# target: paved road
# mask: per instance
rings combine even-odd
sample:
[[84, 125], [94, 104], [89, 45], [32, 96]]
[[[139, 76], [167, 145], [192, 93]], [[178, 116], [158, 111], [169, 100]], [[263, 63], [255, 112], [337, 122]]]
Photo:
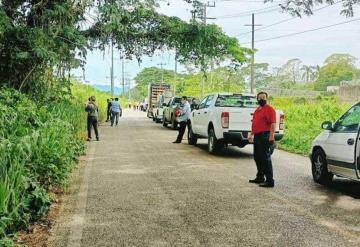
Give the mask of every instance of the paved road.
[[127, 111], [118, 128], [112, 128], [106, 124], [101, 129], [101, 142], [90, 142], [87, 164], [80, 168], [69, 191], [69, 195], [65, 199], [59, 220], [53, 230], [50, 246], [218, 246], [360, 246], [360, 185], [353, 182], [337, 178], [331, 187], [323, 187], [312, 182], [308, 158], [276, 150], [273, 158], [276, 184], [275, 189], [261, 188], [247, 181], [255, 175], [255, 167], [252, 157], [251, 147], [242, 149], [231, 148], [222, 156], [211, 156], [206, 151], [206, 141], [201, 141], [195, 148], [185, 143], [179, 145], [170, 143], [175, 139], [177, 133], [152, 122], [142, 113]]

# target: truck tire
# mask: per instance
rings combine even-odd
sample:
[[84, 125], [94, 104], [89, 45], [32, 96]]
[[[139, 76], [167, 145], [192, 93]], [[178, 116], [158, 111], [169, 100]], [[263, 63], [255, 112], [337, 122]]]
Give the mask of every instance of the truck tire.
[[157, 115], [153, 116], [153, 121], [156, 122], [156, 116]]
[[321, 184], [326, 185], [330, 184], [333, 178], [333, 174], [328, 171], [328, 168], [326, 158], [324, 153], [321, 149], [317, 149], [313, 152], [311, 161], [312, 163], [312, 172], [313, 180], [317, 183]]
[[210, 128], [208, 136], [208, 152], [212, 154], [218, 154], [224, 146], [222, 141], [217, 140], [217, 139], [215, 135], [214, 129], [212, 128]]
[[177, 122], [174, 116], [175, 115], [172, 115], [171, 122], [171, 129], [176, 130], [177, 128], [178, 123]]
[[196, 145], [197, 143], [198, 138], [196, 134], [193, 133], [191, 125], [189, 125], [188, 128], [188, 144], [191, 145]]

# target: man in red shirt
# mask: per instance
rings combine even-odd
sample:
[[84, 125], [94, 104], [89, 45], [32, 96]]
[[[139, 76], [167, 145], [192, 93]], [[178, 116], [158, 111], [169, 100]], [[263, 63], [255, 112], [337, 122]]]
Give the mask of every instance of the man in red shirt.
[[275, 141], [276, 117], [276, 112], [273, 107], [268, 104], [267, 105], [268, 95], [266, 92], [260, 92], [257, 96], [259, 106], [255, 111], [253, 116], [252, 127], [252, 131], [248, 142], [253, 143], [254, 149], [254, 158], [257, 168], [257, 174], [255, 179], [248, 181], [251, 183], [255, 183], [262, 187], [274, 187], [273, 171], [271, 157], [271, 147]]

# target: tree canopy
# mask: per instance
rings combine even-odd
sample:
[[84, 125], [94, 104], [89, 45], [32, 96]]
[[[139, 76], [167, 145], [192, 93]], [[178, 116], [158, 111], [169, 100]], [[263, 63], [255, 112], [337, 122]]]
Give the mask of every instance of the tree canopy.
[[88, 49], [103, 49], [107, 46], [112, 44], [119, 49], [129, 58], [136, 58], [140, 61], [142, 55], [152, 55], [157, 49], [170, 49], [175, 50], [179, 61], [191, 63], [206, 69], [207, 59], [212, 58], [216, 63], [227, 59], [236, 63], [245, 63], [250, 50], [241, 47], [235, 38], [229, 38], [217, 25], [206, 25], [196, 22], [187, 23], [176, 17], [170, 17], [158, 13], [156, 9], [156, 0], [57, 0], [40, 0], [36, 1], [20, 0], [5, 0], [0, 2], [0, 85], [10, 86], [25, 92], [43, 95], [44, 92], [50, 92], [63, 91], [69, 85], [68, 80], [70, 69], [82, 66], [86, 61], [86, 54]]

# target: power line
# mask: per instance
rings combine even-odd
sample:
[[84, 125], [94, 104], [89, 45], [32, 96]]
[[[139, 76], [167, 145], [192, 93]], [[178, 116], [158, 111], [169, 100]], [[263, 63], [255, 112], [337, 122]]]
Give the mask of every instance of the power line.
[[[299, 17], [293, 17], [289, 18], [273, 23], [269, 25], [264, 26], [260, 28], [254, 30], [257, 31], [262, 30], [267, 28], [270, 27], [284, 23], [290, 21], [294, 19], [296, 19]], [[343, 0], [339, 0], [341, 1], [333, 2], [335, 3], [331, 5], [327, 5], [314, 10], [313, 12], [316, 12], [324, 9], [335, 5], [341, 2], [343, 2]], [[241, 33], [237, 35], [234, 36], [239, 37], [240, 37], [247, 34], [251, 33], [251, 31], [249, 31], [247, 32]]]
[[272, 5], [267, 7], [253, 10], [245, 11], [234, 14], [218, 16], [214, 17], [219, 19], [234, 18], [239, 17], [252, 15], [252, 13], [258, 14], [262, 13], [266, 13], [274, 11], [279, 9], [279, 5]]
[[[288, 34], [278, 36], [264, 39], [255, 41], [258, 42], [260, 42], [277, 39], [293, 36], [305, 33], [312, 32], [337, 26], [353, 22], [358, 21], [360, 21], [360, 18], [358, 18], [348, 21], [346, 21], [334, 24], [321, 27], [313, 29], [311, 29], [299, 32]], [[248, 43], [242, 43], [245, 44], [251, 44], [251, 42], [246, 42]]]

